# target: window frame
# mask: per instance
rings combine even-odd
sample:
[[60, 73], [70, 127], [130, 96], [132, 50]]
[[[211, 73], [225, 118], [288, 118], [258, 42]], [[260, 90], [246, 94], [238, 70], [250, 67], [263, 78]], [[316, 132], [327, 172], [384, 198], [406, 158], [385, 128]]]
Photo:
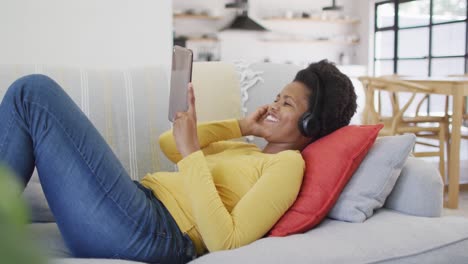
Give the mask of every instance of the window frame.
[[[459, 20], [453, 20], [433, 23], [433, 4], [434, 0], [429, 0], [429, 24], [425, 25], [399, 27], [399, 4], [418, 1], [422, 0], [386, 0], [377, 2], [374, 5], [374, 23], [373, 56], [373, 76], [376, 72], [376, 68], [375, 66], [378, 61], [393, 61], [393, 74], [398, 74], [398, 62], [404, 60], [428, 60], [428, 76], [432, 75], [432, 59], [457, 58], [464, 58], [464, 73], [467, 73], [468, 69], [468, 0], [466, 0], [467, 4], [465, 19]], [[433, 29], [434, 26], [450, 24], [454, 24], [455, 23], [465, 23], [465, 49], [464, 54], [456, 55], [438, 56], [434, 56], [432, 51]], [[418, 28], [428, 28], [429, 32], [428, 47], [428, 55], [421, 57], [398, 57], [398, 44], [399, 32], [400, 30], [415, 29]], [[393, 31], [394, 37], [393, 58], [376, 58], [376, 46], [377, 32], [383, 32], [386, 31]], [[380, 29], [377, 24], [378, 20], [378, 6], [391, 3], [394, 5], [394, 17], [393, 26], [382, 27]]]

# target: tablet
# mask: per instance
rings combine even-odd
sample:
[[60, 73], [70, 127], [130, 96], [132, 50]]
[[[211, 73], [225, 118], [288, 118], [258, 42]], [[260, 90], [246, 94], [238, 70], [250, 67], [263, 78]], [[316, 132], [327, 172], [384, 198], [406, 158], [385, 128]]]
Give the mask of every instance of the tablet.
[[173, 122], [176, 112], [183, 112], [188, 110], [187, 92], [188, 88], [188, 83], [191, 82], [192, 73], [193, 55], [192, 50], [179, 46], [174, 46], [172, 56], [172, 66], [170, 86], [169, 106], [168, 117], [169, 121]]

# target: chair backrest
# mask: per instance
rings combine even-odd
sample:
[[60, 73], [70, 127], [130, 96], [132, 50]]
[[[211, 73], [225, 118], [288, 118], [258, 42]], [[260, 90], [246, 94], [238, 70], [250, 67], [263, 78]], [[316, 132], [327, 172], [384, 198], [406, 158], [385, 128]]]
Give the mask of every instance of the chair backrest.
[[[431, 89], [425, 86], [406, 81], [401, 80], [392, 76], [390, 77], [373, 77], [363, 76], [359, 78], [366, 92], [366, 101], [363, 113], [363, 124], [373, 124], [382, 122], [391, 127], [392, 132], [395, 132], [399, 124], [403, 121], [403, 117], [408, 115], [407, 111], [414, 102], [417, 94], [421, 94], [422, 98], [418, 102], [416, 106], [416, 115], [427, 96], [431, 91]], [[389, 97], [391, 112], [391, 116], [385, 116], [382, 111], [382, 95], [387, 94]], [[408, 94], [409, 96], [405, 103], [401, 103], [402, 94]]]

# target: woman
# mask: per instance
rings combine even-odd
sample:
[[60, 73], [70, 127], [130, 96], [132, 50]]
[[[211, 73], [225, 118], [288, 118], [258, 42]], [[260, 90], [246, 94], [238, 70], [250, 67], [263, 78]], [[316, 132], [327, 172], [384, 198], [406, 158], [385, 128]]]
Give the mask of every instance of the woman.
[[[44, 75], [32, 75], [21, 78], [10, 86], [0, 106], [0, 161], [10, 167], [26, 186], [36, 166], [48, 202], [66, 244], [76, 257], [119, 258], [158, 263], [184, 263], [205, 252], [239, 247], [263, 237], [294, 202], [300, 188], [304, 167], [300, 152], [307, 144], [348, 124], [356, 108], [356, 97], [351, 81], [330, 63], [321, 60], [298, 72], [293, 82], [287, 85], [270, 105], [263, 106], [244, 119], [219, 121], [197, 125], [193, 87], [189, 85], [189, 110], [177, 114], [173, 129], [160, 137], [160, 145], [167, 157], [178, 164], [179, 172], [161, 172], [146, 175], [140, 182], [133, 182], [102, 137], [76, 105], [54, 81]], [[247, 135], [263, 137], [269, 142], [263, 150], [251, 144], [226, 140]]]

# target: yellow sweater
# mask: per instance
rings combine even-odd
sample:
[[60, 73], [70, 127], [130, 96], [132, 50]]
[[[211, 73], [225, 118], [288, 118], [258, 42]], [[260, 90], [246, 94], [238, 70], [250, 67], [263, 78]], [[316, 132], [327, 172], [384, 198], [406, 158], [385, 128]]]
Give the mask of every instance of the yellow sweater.
[[200, 124], [197, 129], [201, 151], [196, 151], [183, 159], [178, 152], [171, 130], [162, 134], [159, 141], [162, 150], [169, 159], [178, 165], [179, 172], [159, 172], [147, 175], [140, 181], [143, 185], [151, 189], [157, 198], [163, 203], [174, 218], [182, 232], [187, 233], [194, 242], [198, 255], [205, 252], [237, 248], [250, 243], [264, 236], [295, 201], [301, 185], [305, 164], [299, 152], [290, 150], [274, 154], [264, 154], [256, 145], [225, 140], [242, 137], [237, 120], [229, 120]]

